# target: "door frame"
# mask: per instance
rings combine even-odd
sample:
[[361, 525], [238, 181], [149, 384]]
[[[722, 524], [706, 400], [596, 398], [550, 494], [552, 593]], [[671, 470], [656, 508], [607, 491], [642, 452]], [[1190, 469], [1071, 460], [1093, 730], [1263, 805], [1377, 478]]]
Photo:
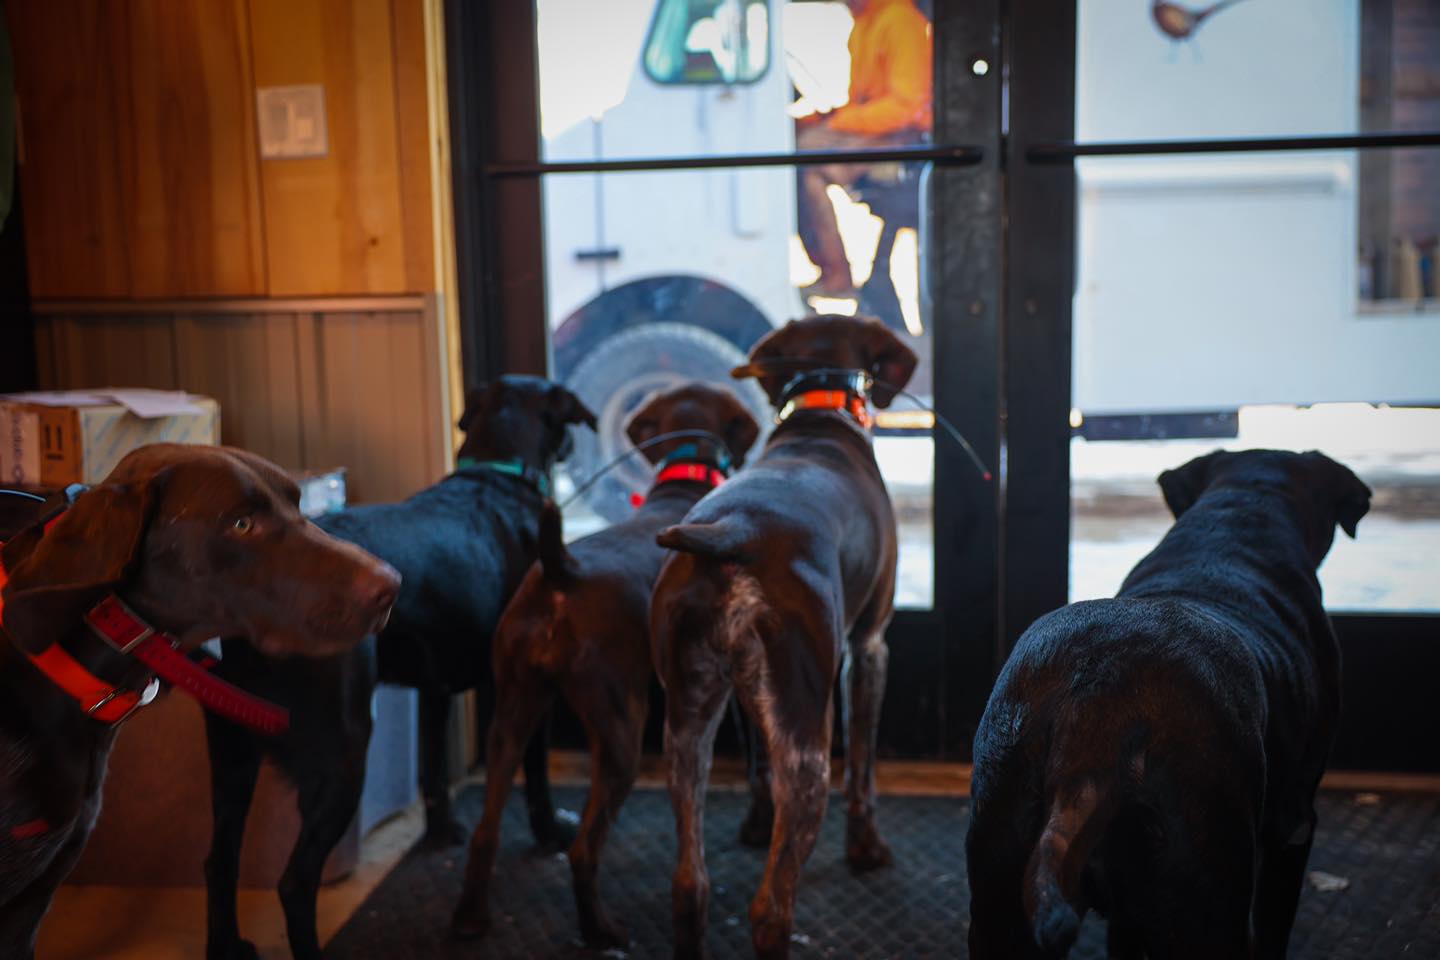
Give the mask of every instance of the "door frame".
[[[879, 744], [883, 756], [968, 762], [975, 728], [996, 675], [1020, 633], [1040, 615], [1067, 603], [1069, 574], [1072, 304], [1074, 291], [1076, 183], [1072, 160], [1087, 153], [1312, 148], [1312, 144], [1241, 140], [1169, 144], [1091, 145], [1074, 143], [1076, 7], [1039, 0], [934, 0], [935, 130], [935, 147], [927, 254], [933, 304], [936, 410], [960, 428], [996, 476], [987, 483], [957, 446], [936, 433], [934, 487], [935, 607], [898, 611], [889, 631], [890, 679]], [[467, 382], [483, 381], [506, 371], [544, 374], [550, 369], [544, 287], [540, 177], [558, 171], [692, 167], [696, 157], [595, 164], [546, 164], [541, 159], [533, 3], [478, 4], [445, 0], [463, 364]], [[1337, 765], [1370, 768], [1440, 771], [1440, 755], [1423, 733], [1440, 725], [1440, 710], [1422, 688], [1440, 665], [1440, 617], [1339, 614], [1333, 616], [1346, 660], [1346, 715], [1334, 753]], [[1440, 133], [1339, 138], [1360, 149], [1440, 145]], [[772, 165], [787, 158], [745, 158], [744, 163]]]

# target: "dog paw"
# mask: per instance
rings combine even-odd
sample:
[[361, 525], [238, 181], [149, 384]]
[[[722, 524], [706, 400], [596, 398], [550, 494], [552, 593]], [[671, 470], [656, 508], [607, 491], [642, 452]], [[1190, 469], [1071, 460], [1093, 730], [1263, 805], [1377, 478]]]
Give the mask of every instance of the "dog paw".
[[259, 960], [259, 954], [256, 947], [248, 941], [236, 939], [221, 945], [213, 945], [207, 946], [206, 956], [207, 960]]
[[862, 872], [888, 867], [893, 864], [893, 855], [889, 847], [880, 837], [872, 821], [868, 820], [851, 821], [847, 826], [846, 860], [853, 871]]
[[611, 918], [602, 911], [598, 911], [594, 916], [582, 919], [582, 938], [587, 946], [596, 950], [625, 950], [630, 942], [627, 929], [623, 924]]
[[439, 850], [463, 844], [468, 841], [470, 834], [461, 824], [453, 819], [446, 819], [436, 822], [427, 822], [426, 830], [421, 840], [421, 847], [430, 850]]
[[457, 908], [452, 918], [451, 927], [451, 934], [454, 939], [463, 941], [480, 939], [486, 936], [490, 925], [488, 911], [482, 907], [476, 907], [462, 902]]

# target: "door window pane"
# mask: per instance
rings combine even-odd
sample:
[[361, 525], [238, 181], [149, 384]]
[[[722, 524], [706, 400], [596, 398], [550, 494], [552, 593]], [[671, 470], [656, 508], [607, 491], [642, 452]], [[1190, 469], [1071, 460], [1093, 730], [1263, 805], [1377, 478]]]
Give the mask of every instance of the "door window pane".
[[[835, 215], [844, 247], [846, 277], [854, 289], [823, 297], [804, 294], [820, 272], [801, 244], [797, 222], [797, 173], [785, 168], [707, 170], [548, 176], [544, 181], [547, 292], [555, 375], [583, 398], [600, 419], [599, 433], [576, 432], [576, 451], [556, 479], [562, 501], [598, 468], [631, 447], [620, 428], [646, 393], [695, 377], [736, 389], [768, 433], [775, 413], [753, 381], [732, 381], [728, 372], [743, 361], [750, 347], [769, 330], [811, 310], [876, 316], [896, 331], [922, 358], [908, 389], [928, 405], [931, 401], [930, 326], [921, 294], [920, 227], [914, 199], [927, 172], [920, 164], [904, 170], [839, 169], [826, 197]], [[878, 411], [875, 450], [895, 504], [901, 534], [899, 604], [928, 607], [933, 598], [933, 455], [929, 416], [901, 397], [888, 411]], [[630, 514], [630, 495], [648, 488], [651, 470], [643, 459], [633, 456], [566, 509], [567, 535], [579, 535]]]
[[[1440, 209], [1434, 172], [1440, 151], [1398, 150], [1091, 158], [1078, 162], [1077, 286], [1074, 300], [1071, 597], [1112, 595], [1131, 566], [1151, 549], [1171, 523], [1153, 480], [1158, 473], [1218, 447], [1319, 449], [1352, 466], [1376, 493], [1355, 542], [1339, 536], [1320, 574], [1328, 605], [1335, 610], [1440, 609], [1440, 583], [1432, 575], [1440, 547], [1440, 310], [1434, 282]], [[1435, 86], [1418, 80], [1440, 72], [1440, 44], [1419, 41], [1440, 34], [1440, 5], [1426, 1], [1302, 3], [1277, 0], [1226, 7], [1173, 47], [1156, 47], [1157, 26], [1114, 4], [1080, 4], [1076, 118], [1082, 140], [1304, 135], [1437, 125]]]
[[[913, 0], [869, 4], [855, 15], [844, 0], [537, 0], [537, 43], [543, 159], [556, 161], [789, 152], [797, 146], [797, 120], [804, 149], [849, 148], [926, 141], [931, 127], [931, 32], [928, 14]], [[834, 125], [829, 142], [817, 142], [818, 129]]]
[[1238, 3], [1077, 3], [1077, 140], [1143, 140], [1289, 136], [1435, 129], [1435, 109], [1440, 98], [1433, 80], [1440, 57], [1440, 4], [1427, 0], [1250, 0]]

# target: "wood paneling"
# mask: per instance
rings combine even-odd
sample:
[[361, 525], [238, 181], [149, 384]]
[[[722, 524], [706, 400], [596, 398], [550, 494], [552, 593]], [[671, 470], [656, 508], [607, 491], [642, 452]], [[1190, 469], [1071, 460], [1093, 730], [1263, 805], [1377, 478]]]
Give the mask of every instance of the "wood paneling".
[[[172, 0], [6, 0], [17, 66], [25, 165], [21, 170], [32, 295], [37, 299], [361, 295], [435, 291], [433, 131], [425, 0]], [[260, 160], [255, 123], [255, 86], [319, 83], [325, 90], [330, 150], [324, 158]]]
[[253, 92], [244, 0], [131, 0], [109, 8], [125, 35], [128, 92], [127, 147], [121, 159], [130, 213], [132, 296], [239, 296], [265, 293]]
[[87, 0], [6, 0], [4, 6], [11, 33], [21, 133], [20, 188], [23, 194], [31, 296], [115, 297], [129, 295], [129, 269], [121, 185], [116, 160], [120, 153], [115, 77], [119, 76], [104, 8]]
[[329, 149], [325, 157], [263, 160], [262, 169], [270, 292], [279, 296], [398, 292], [407, 289], [405, 241], [391, 7], [388, 0], [250, 0], [250, 20], [256, 84], [262, 87], [320, 83], [325, 88]]
[[392, 0], [394, 47], [394, 74], [397, 102], [398, 143], [400, 158], [406, 289], [416, 291], [439, 289], [435, 267], [432, 213], [431, 129], [427, 83], [427, 46], [424, 0]]
[[353, 503], [398, 500], [434, 482], [448, 469], [445, 450], [448, 416], [438, 364], [439, 334], [432, 296], [376, 301], [374, 310], [357, 301], [309, 307], [293, 302], [271, 309], [263, 302], [212, 305], [174, 304], [163, 315], [101, 314], [73, 309], [39, 318], [41, 386], [50, 390], [125, 385], [185, 390], [215, 397], [221, 405], [222, 442], [250, 449], [292, 470], [321, 470], [344, 465], [349, 471], [349, 492]]

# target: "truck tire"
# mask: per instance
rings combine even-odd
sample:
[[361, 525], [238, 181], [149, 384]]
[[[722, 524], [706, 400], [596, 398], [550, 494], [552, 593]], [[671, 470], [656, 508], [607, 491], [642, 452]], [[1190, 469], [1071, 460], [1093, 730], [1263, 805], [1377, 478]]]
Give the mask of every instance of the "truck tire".
[[[649, 393], [696, 379], [730, 388], [762, 425], [762, 443], [772, 419], [768, 400], [754, 381], [736, 381], [729, 376], [731, 368], [744, 362], [747, 356], [726, 339], [706, 329], [682, 323], [659, 322], [626, 328], [601, 342], [581, 359], [565, 382], [598, 417], [597, 431], [573, 430], [574, 448], [565, 467], [576, 488], [611, 460], [633, 447], [623, 431], [627, 417]], [[640, 453], [627, 458], [588, 489], [581, 499], [591, 510], [613, 523], [632, 513], [631, 493], [647, 491], [652, 477], [651, 463]]]

